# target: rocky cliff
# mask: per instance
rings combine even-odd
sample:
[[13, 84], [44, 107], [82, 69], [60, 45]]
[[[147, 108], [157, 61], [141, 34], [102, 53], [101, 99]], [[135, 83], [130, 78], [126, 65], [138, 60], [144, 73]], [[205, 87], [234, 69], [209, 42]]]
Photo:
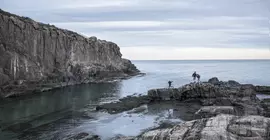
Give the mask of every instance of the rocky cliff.
[[98, 79], [112, 77], [124, 77], [128, 75], [132, 75], [138, 73], [138, 71], [134, 65], [127, 59], [123, 59], [119, 47], [115, 43], [97, 39], [96, 37], [87, 38], [74, 32], [57, 28], [56, 26], [36, 22], [31, 19], [14, 15], [4, 11], [0, 10], [0, 78], [1, 96], [5, 97], [28, 93], [33, 91], [44, 90], [65, 85], [77, 84], [90, 82]]

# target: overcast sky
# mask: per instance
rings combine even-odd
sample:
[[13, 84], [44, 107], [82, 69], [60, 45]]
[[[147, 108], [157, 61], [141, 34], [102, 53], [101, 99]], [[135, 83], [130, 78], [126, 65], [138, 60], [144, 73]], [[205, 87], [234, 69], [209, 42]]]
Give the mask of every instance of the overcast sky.
[[75, 31], [86, 36], [96, 36], [101, 39], [112, 41], [118, 44], [124, 57], [131, 59], [223, 59], [270, 59], [270, 38], [269, 34], [270, 22], [270, 0], [0, 0], [0, 8], [7, 11], [23, 16], [27, 16], [35, 20], [47, 23], [53, 24], [59, 27]]

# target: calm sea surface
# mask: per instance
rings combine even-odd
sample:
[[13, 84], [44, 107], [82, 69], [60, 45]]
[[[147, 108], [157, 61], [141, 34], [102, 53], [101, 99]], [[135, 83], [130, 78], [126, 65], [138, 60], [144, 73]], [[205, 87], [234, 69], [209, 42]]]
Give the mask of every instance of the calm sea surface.
[[[235, 80], [241, 83], [248, 83], [258, 85], [270, 85], [270, 60], [251, 60], [245, 61], [239, 60], [231, 61], [132, 61], [142, 72], [147, 74], [144, 76], [139, 76], [126, 80], [103, 84], [91, 84], [69, 87], [62, 89], [55, 90], [37, 95], [34, 95], [17, 99], [13, 99], [6, 101], [0, 101], [0, 140], [19, 139], [27, 140], [28, 139], [43, 139], [47, 140], [54, 139], [64, 139], [81, 132], [94, 133], [99, 135], [106, 140], [118, 134], [132, 136], [137, 135], [143, 130], [156, 125], [159, 121], [167, 120], [179, 122], [187, 120], [185, 112], [185, 106], [173, 104], [155, 105], [148, 106], [147, 111], [137, 114], [127, 114], [126, 112], [114, 115], [111, 115], [104, 112], [95, 112], [94, 110], [96, 105], [101, 103], [113, 101], [118, 99], [135, 93], [146, 94], [149, 89], [166, 87], [169, 80], [173, 81], [173, 86], [178, 87], [192, 81], [191, 74], [195, 71], [201, 75], [201, 80], [205, 81], [212, 77], [217, 77], [221, 80]], [[260, 96], [261, 99], [267, 96]], [[180, 111], [174, 108], [181, 108]]]

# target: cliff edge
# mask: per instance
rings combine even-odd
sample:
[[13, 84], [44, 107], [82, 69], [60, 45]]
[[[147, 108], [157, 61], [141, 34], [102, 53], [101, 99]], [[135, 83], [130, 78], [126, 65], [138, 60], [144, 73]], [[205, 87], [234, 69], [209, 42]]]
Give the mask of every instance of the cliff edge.
[[57, 87], [91, 82], [110, 77], [126, 77], [130, 75], [134, 75], [139, 72], [136, 67], [128, 59], [123, 59], [119, 47], [115, 43], [98, 39], [94, 37], [87, 38], [74, 32], [58, 28], [52, 25], [40, 23], [26, 17], [21, 17], [4, 11], [0, 9], [0, 88], [0, 97], [7, 97], [21, 95], [27, 93], [43, 91]]

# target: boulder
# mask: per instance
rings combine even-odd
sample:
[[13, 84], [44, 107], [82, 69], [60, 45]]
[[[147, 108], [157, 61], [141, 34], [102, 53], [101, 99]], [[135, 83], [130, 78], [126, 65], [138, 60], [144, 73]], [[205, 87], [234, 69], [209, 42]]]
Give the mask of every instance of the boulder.
[[236, 81], [232, 80], [229, 80], [228, 83], [230, 86], [240, 86], [241, 84]]
[[210, 79], [209, 78], [208, 83], [214, 84], [218, 84], [219, 83], [219, 79], [216, 77], [214, 77]]

